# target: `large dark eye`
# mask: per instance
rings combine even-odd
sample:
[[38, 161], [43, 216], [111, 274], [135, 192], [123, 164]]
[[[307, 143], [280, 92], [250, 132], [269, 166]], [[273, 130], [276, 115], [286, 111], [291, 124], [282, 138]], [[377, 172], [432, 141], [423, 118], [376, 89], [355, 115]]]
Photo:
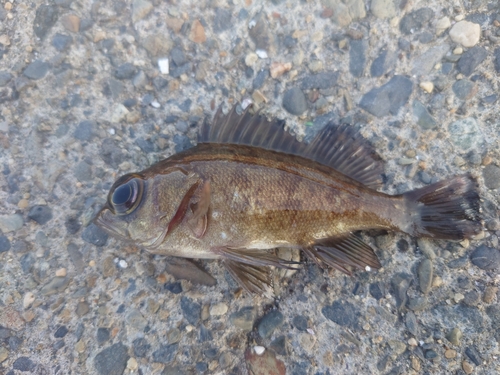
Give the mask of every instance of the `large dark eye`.
[[133, 175], [126, 175], [118, 179], [112, 187], [108, 196], [108, 205], [116, 215], [125, 215], [131, 213], [139, 204], [142, 198], [144, 187], [144, 181], [140, 178]]

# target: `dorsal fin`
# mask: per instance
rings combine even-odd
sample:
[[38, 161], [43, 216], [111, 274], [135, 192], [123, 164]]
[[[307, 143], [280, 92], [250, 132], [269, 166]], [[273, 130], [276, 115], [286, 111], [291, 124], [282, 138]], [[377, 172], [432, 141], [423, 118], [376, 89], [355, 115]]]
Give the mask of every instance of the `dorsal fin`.
[[380, 158], [364, 138], [352, 127], [348, 125], [337, 126], [331, 123], [325, 126], [309, 144], [300, 142], [292, 135], [284, 129], [285, 121], [277, 119], [268, 120], [265, 116], [258, 114], [252, 115], [249, 111], [249, 107], [240, 114], [236, 113], [236, 104], [227, 115], [223, 114], [220, 106], [211, 125], [206, 119], [202, 126], [198, 139], [198, 143], [223, 143], [247, 145], [300, 156], [328, 166], [365, 185], [374, 188], [379, 187], [382, 182], [383, 164]]

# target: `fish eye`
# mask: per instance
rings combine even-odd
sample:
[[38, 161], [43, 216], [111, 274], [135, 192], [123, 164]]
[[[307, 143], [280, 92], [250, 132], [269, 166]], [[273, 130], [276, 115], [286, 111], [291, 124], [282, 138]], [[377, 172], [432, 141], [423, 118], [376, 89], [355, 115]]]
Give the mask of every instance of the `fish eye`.
[[118, 179], [112, 187], [108, 196], [108, 205], [115, 215], [124, 215], [129, 214], [135, 210], [139, 204], [142, 198], [144, 187], [144, 181], [136, 176], [132, 175], [126, 175]]

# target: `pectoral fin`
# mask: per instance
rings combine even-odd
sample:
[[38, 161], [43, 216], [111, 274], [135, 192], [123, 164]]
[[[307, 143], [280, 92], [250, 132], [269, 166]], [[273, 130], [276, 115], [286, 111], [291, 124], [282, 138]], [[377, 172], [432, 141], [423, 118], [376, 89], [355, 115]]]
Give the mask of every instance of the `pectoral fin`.
[[353, 234], [352, 233], [345, 236], [332, 238], [323, 239], [318, 241], [313, 245], [303, 249], [304, 253], [313, 261], [322, 267], [329, 266], [349, 275], [352, 275], [351, 268], [355, 268], [364, 269], [368, 266], [377, 270], [381, 265], [373, 249]]
[[187, 222], [193, 233], [197, 238], [201, 238], [205, 233], [207, 228], [208, 222], [208, 213], [211, 201], [211, 196], [210, 181], [206, 181], [203, 185], [201, 189], [200, 197], [198, 202], [191, 205], [193, 215]]
[[215, 252], [223, 257], [223, 258], [255, 266], [274, 266], [279, 268], [294, 269], [299, 269], [293, 266], [301, 263], [285, 260], [278, 257], [272, 252], [260, 249], [243, 249], [222, 248], [214, 250]]

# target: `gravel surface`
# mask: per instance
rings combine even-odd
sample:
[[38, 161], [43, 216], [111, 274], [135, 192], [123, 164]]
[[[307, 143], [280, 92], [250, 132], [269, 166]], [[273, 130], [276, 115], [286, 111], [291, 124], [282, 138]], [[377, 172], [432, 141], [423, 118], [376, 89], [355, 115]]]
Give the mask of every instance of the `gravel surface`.
[[[294, 374], [500, 374], [500, 271], [498, 206], [500, 182], [499, 92], [500, 56], [500, 5], [494, 0], [332, 0], [312, 1], [81, 0], [1, 1], [0, 14], [0, 276], [0, 374]], [[196, 132], [205, 117], [212, 117], [220, 103], [227, 109], [235, 103], [251, 103], [268, 115], [285, 119], [292, 134], [309, 140], [329, 121], [357, 125], [387, 163], [384, 192], [396, 194], [468, 171], [480, 180], [486, 231], [480, 239], [458, 243], [411, 238], [397, 233], [366, 232], [363, 238], [375, 248], [383, 266], [378, 272], [357, 272], [352, 278], [308, 263], [298, 272], [276, 272], [275, 299], [243, 294], [218, 262], [189, 263], [150, 254], [112, 238], [90, 222], [105, 200], [109, 188], [119, 175], [138, 170], [196, 143]]]

